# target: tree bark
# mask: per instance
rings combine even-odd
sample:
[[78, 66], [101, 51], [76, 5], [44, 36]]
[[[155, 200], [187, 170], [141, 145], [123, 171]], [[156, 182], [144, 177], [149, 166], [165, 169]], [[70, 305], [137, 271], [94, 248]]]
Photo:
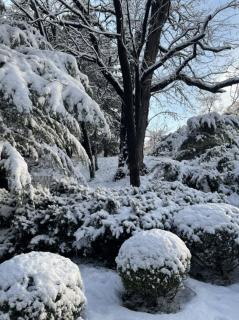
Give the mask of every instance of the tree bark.
[[128, 54], [126, 47], [124, 24], [124, 19], [120, 0], [114, 0], [114, 6], [116, 15], [117, 33], [121, 35], [121, 36], [117, 38], [117, 43], [118, 51], [122, 74], [123, 80], [124, 93], [123, 100], [123, 111], [125, 116], [125, 120], [127, 136], [127, 141], [130, 176], [130, 184], [137, 187], [140, 186], [140, 179], [139, 156], [139, 151], [137, 147], [136, 125], [135, 121], [134, 98], [132, 82], [132, 78]]
[[118, 164], [118, 168], [121, 168], [126, 166], [127, 164], [128, 166], [128, 157], [127, 142], [127, 138], [126, 127], [124, 109], [122, 104], [121, 116], [120, 131], [120, 152]]
[[95, 144], [92, 148], [92, 152], [94, 159], [94, 163], [95, 171], [98, 171], [99, 170], [98, 161], [98, 152], [97, 147]]
[[128, 157], [127, 138], [127, 133], [125, 119], [124, 108], [122, 103], [121, 115], [120, 130], [120, 150], [118, 158], [118, 168], [115, 174], [114, 179], [115, 180], [119, 180], [125, 177], [127, 172], [128, 166]]
[[82, 144], [84, 148], [85, 149], [90, 161], [89, 167], [90, 177], [91, 179], [95, 178], [95, 165], [93, 157], [91, 144], [88, 133], [86, 127], [85, 123], [83, 122], [81, 122], [81, 127], [83, 139], [83, 143]]

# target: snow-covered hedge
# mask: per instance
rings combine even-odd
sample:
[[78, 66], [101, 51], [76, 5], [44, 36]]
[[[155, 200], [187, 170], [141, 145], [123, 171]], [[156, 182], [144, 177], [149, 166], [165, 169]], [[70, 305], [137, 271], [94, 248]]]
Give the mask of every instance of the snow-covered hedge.
[[67, 259], [58, 255], [46, 252], [32, 252], [27, 254], [22, 254], [0, 264], [0, 319], [9, 320], [25, 319], [26, 320], [63, 320], [74, 320], [81, 315], [86, 301], [83, 291], [83, 284], [78, 266]]
[[83, 253], [98, 258], [103, 258], [107, 261], [113, 263], [121, 244], [132, 235], [142, 230], [159, 229], [171, 229], [173, 214], [188, 205], [211, 202], [222, 202], [222, 198], [218, 194], [205, 193], [188, 188], [177, 182], [172, 183], [162, 182], [147, 185], [140, 188], [127, 188], [116, 190], [101, 189], [93, 190], [82, 186], [61, 184], [55, 186], [51, 193], [39, 189], [35, 190], [33, 204], [26, 204], [17, 207], [11, 216], [9, 224], [11, 226], [8, 237], [12, 248], [7, 251], [18, 253], [32, 250], [57, 252], [64, 255], [68, 254]]
[[174, 225], [175, 231], [180, 238], [183, 239], [189, 248], [192, 254], [192, 272], [196, 275], [201, 276], [207, 272], [224, 277], [238, 265], [239, 261], [239, 209], [233, 206], [222, 203], [220, 204], [200, 204], [186, 207], [174, 215]]
[[190, 262], [191, 256], [190, 252], [182, 240], [174, 234], [168, 231], [153, 229], [154, 230], [140, 232], [124, 242], [116, 259], [117, 269], [122, 279], [126, 291], [140, 296], [149, 301], [155, 302], [159, 297], [172, 298], [174, 297], [183, 280], [186, 276], [190, 268]]

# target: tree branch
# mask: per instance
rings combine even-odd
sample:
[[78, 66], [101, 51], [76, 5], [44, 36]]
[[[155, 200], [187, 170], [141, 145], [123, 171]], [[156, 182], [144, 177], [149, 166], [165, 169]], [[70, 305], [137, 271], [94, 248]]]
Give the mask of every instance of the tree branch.
[[215, 84], [208, 83], [199, 79], [193, 78], [190, 77], [185, 74], [180, 74], [179, 76], [178, 74], [177, 80], [183, 81], [185, 83], [189, 86], [193, 86], [198, 88], [202, 90], [214, 93], [221, 93], [226, 91], [222, 89], [239, 83], [239, 77], [230, 78], [220, 82], [214, 83]]

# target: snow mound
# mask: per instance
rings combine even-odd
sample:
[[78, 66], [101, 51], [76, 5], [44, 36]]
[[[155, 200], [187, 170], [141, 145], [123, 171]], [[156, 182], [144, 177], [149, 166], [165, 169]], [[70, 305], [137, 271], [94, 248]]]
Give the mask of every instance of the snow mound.
[[8, 320], [13, 319], [29, 319], [33, 320], [58, 319], [75, 319], [79, 316], [86, 301], [83, 291], [83, 285], [80, 273], [78, 267], [68, 259], [52, 253], [44, 252], [32, 252], [27, 254], [22, 254], [11, 259], [5, 262], [0, 265], [0, 319]]
[[230, 233], [231, 232], [238, 232], [239, 237], [239, 209], [231, 205], [223, 203], [218, 204], [214, 203], [209, 203], [207, 204], [198, 204], [186, 207], [178, 212], [174, 217], [174, 224], [178, 230], [184, 234], [189, 238], [198, 239], [194, 232], [199, 232], [213, 234], [218, 230], [226, 230]]
[[188, 262], [191, 257], [190, 252], [182, 240], [174, 234], [168, 231], [153, 229], [152, 230], [140, 232], [125, 241], [120, 249], [118, 256], [116, 259], [117, 267], [124, 272], [128, 270], [129, 268], [135, 272], [140, 269], [161, 269], [160, 272], [168, 274], [171, 272], [175, 274], [179, 273], [179, 274], [187, 272]]

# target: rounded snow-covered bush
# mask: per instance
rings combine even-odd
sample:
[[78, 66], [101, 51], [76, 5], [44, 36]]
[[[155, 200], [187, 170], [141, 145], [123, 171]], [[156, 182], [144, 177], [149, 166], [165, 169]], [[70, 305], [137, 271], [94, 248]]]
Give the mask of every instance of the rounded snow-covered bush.
[[174, 224], [175, 231], [179, 237], [183, 239], [189, 248], [192, 254], [192, 266], [191, 271], [195, 276], [216, 275], [222, 276], [223, 278], [227, 277], [228, 273], [234, 269], [238, 265], [239, 259], [239, 209], [231, 205], [222, 203], [218, 204], [211, 204], [200, 204], [189, 206], [183, 209], [176, 214], [175, 215], [173, 224]]
[[190, 260], [191, 256], [190, 252], [182, 240], [177, 236], [171, 232], [157, 229], [151, 229], [153, 230], [139, 232], [124, 242], [116, 259], [117, 269], [121, 277], [126, 290], [129, 293], [135, 294], [141, 297], [153, 304], [161, 297], [168, 298], [173, 298], [190, 268]]
[[83, 291], [83, 285], [79, 269], [75, 264], [68, 259], [52, 253], [44, 252], [33, 252], [26, 254], [22, 254], [0, 264], [0, 319], [9, 320], [55, 320], [59, 319], [70, 320], [77, 319], [81, 314], [86, 301]]

